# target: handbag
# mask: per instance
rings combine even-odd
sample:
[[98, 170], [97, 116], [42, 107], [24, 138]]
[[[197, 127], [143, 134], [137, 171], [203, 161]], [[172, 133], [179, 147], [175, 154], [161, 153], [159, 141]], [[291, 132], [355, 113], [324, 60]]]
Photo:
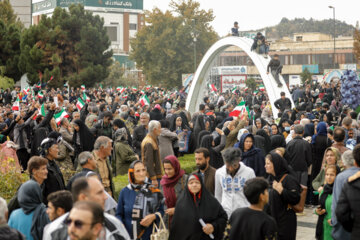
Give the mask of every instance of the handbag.
[[[294, 209], [292, 210], [296, 213], [302, 213], [304, 210], [304, 206], [306, 198], [307, 192], [307, 188], [302, 188], [302, 190], [300, 194], [300, 202], [295, 205], [288, 204], [288, 209]], [[287, 175], [288, 174], [284, 174], [282, 178], [281, 178], [279, 182], [281, 183]]]
[[159, 225], [156, 225], [156, 223], [153, 224], [153, 229], [152, 233], [150, 237], [151, 240], [168, 240], [169, 236], [169, 231], [166, 227], [162, 217], [160, 213], [158, 212], [154, 213], [159, 217], [160, 221], [159, 220]]

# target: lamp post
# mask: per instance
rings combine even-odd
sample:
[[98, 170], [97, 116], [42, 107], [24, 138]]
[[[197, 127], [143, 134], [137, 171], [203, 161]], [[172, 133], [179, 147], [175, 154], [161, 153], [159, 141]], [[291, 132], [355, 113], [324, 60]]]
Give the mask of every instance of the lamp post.
[[336, 61], [335, 59], [336, 39], [336, 27], [335, 12], [335, 7], [333, 6], [329, 6], [330, 9], [333, 9], [333, 13], [334, 27], [333, 37], [334, 41], [333, 57], [333, 67], [335, 70], [335, 65]]
[[196, 71], [196, 45], [197, 37], [196, 24], [196, 20], [194, 19], [192, 19], [193, 26], [193, 30], [191, 34], [193, 38], [194, 50], [194, 75]]

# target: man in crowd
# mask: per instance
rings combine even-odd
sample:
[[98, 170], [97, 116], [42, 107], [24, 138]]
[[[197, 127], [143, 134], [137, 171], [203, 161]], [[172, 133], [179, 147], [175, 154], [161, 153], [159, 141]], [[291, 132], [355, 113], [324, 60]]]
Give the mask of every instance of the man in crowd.
[[112, 148], [112, 141], [109, 137], [103, 136], [99, 136], [96, 140], [94, 144], [94, 149], [92, 154], [93, 154], [97, 166], [96, 171], [100, 176], [105, 189], [109, 194], [111, 196], [113, 196], [114, 192], [114, 186], [112, 176], [112, 170], [109, 158], [111, 156]]
[[97, 122], [99, 109], [98, 108], [95, 104], [95, 106], [93, 105], [89, 105], [91, 106], [88, 106], [89, 111], [89, 115], [86, 118], [85, 123], [86, 125], [89, 129], [93, 127]]
[[291, 109], [291, 103], [290, 99], [285, 96], [285, 92], [281, 92], [281, 98], [279, 99], [274, 102], [274, 106], [282, 113], [287, 109]]
[[66, 190], [59, 190], [61, 191], [54, 192], [48, 195], [47, 199], [48, 201], [48, 207], [46, 211], [49, 217], [50, 221], [53, 221], [71, 210], [73, 203], [71, 192], [70, 192]]
[[197, 170], [193, 173], [197, 173], [201, 175], [199, 176], [202, 176], [205, 187], [212, 195], [214, 195], [215, 187], [215, 177], [216, 169], [209, 165], [210, 157], [210, 153], [208, 149], [204, 148], [199, 148], [195, 150], [195, 160], [197, 168]]
[[135, 128], [134, 127], [133, 138], [133, 146], [136, 153], [140, 156], [141, 154], [141, 144], [143, 140], [146, 136], [148, 132], [148, 126], [150, 118], [149, 114], [145, 112], [140, 115], [140, 125]]
[[282, 67], [280, 63], [279, 57], [276, 53], [269, 63], [267, 67], [267, 74], [269, 74], [269, 70], [271, 70], [271, 73], [275, 80], [278, 86], [278, 87], [282, 87], [282, 84], [279, 79], [279, 75], [281, 72]]
[[334, 130], [334, 144], [333, 142], [332, 147], [334, 147], [339, 150], [339, 152], [342, 154], [346, 151], [351, 149], [346, 148], [344, 143], [345, 139], [345, 132], [344, 128], [340, 127], [336, 127]]
[[[99, 180], [96, 176], [92, 176], [87, 178], [83, 177], [76, 179], [73, 184], [72, 191], [73, 198], [75, 205], [79, 201], [89, 201], [94, 202], [100, 205], [103, 211], [107, 197], [104, 188]], [[131, 240], [125, 228], [121, 222], [115, 217], [109, 214], [104, 213], [105, 220], [104, 225], [102, 232], [107, 240], [116, 240], [120, 239]], [[57, 237], [63, 236], [67, 236], [68, 228], [64, 222], [70, 214], [66, 213], [52, 222], [45, 228], [43, 236], [43, 240], [60, 239]]]
[[149, 178], [154, 186], [158, 188], [158, 186], [163, 174], [161, 161], [160, 158], [159, 147], [157, 138], [161, 133], [161, 123], [155, 120], [149, 121], [149, 126], [148, 128], [149, 132], [142, 142], [141, 145], [141, 154], [142, 160], [146, 167], [148, 172]]
[[103, 115], [103, 119], [101, 120], [93, 126], [96, 132], [96, 137], [105, 136], [111, 139], [112, 139], [112, 125], [111, 121], [113, 118], [113, 116], [111, 112], [110, 111], [106, 111]]
[[241, 162], [241, 150], [238, 148], [228, 148], [222, 152], [222, 156], [225, 163], [224, 166], [216, 170], [215, 179], [215, 197], [221, 204], [229, 217], [235, 209], [242, 207], [247, 207], [250, 205], [245, 197], [243, 189], [245, 183], [248, 179], [255, 178], [255, 174], [253, 170]]
[[8, 210], [6, 201], [1, 196], [0, 198], [0, 239], [5, 240], [25, 240], [25, 236], [23, 236], [20, 232], [15, 229], [10, 228], [7, 223], [8, 217]]
[[231, 28], [232, 36], [239, 36], [238, 28], [239, 30], [239, 28], [237, 20], [236, 22], [235, 20], [233, 28]]

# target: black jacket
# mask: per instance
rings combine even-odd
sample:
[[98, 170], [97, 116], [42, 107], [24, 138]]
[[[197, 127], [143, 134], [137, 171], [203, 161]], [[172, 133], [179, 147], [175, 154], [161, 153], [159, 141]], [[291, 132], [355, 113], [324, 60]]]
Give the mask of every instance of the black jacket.
[[153, 109], [150, 113], [150, 120], [155, 120], [159, 121], [163, 119], [164, 119], [163, 116], [163, 115], [160, 110], [156, 108], [157, 109]]
[[132, 141], [133, 147], [136, 153], [140, 156], [141, 154], [141, 143], [142, 141], [145, 137], [148, 131], [147, 130], [143, 125], [140, 125], [135, 128], [133, 132], [133, 137]]
[[25, 236], [23, 236], [20, 232], [15, 229], [10, 228], [8, 225], [4, 225], [0, 227], [0, 239], [5, 240], [25, 240]]
[[44, 182], [45, 186], [44, 190], [44, 194], [43, 199], [44, 197], [44, 203], [47, 203], [47, 197], [50, 193], [55, 192], [61, 190], [65, 190], [65, 185], [62, 173], [54, 160], [48, 160], [47, 168], [48, 170], [48, 174], [47, 178]]
[[273, 59], [272, 58], [267, 67], [267, 71], [268, 73], [270, 69], [273, 71], [277, 71], [279, 69], [280, 65], [281, 65], [279, 60]]
[[290, 157], [289, 161], [290, 159], [289, 165], [294, 169], [292, 170], [297, 171], [306, 172], [309, 166], [311, 165], [312, 161], [312, 152], [311, 145], [301, 137], [297, 136], [287, 144], [286, 150]]
[[289, 98], [285, 98], [284, 100], [281, 98], [277, 100], [274, 103], [275, 107], [281, 111], [282, 112], [286, 109], [291, 109], [291, 102]]
[[356, 179], [350, 182], [346, 182], [343, 187], [338, 202], [337, 201], [336, 215], [338, 222], [340, 222], [344, 229], [351, 232], [351, 240], [360, 239], [360, 205], [358, 204], [360, 201], [360, 178], [354, 178], [355, 175], [348, 179]]

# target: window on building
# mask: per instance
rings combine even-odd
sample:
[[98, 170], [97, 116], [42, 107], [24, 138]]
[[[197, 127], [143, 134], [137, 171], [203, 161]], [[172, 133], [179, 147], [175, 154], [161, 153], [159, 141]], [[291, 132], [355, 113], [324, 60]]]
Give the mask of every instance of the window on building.
[[298, 65], [309, 64], [308, 61], [308, 55], [304, 54], [296, 54], [298, 55], [293, 55], [293, 63], [294, 65]]
[[105, 28], [107, 32], [108, 36], [110, 40], [110, 41], [115, 42], [117, 42], [118, 41], [117, 26], [105, 26]]
[[356, 63], [354, 54], [352, 53], [345, 53], [345, 63], [347, 64], [352, 63]]
[[303, 40], [303, 36], [296, 36], [296, 42], [301, 42]]
[[129, 26], [129, 30], [137, 30], [137, 24], [133, 23], [130, 23]]

